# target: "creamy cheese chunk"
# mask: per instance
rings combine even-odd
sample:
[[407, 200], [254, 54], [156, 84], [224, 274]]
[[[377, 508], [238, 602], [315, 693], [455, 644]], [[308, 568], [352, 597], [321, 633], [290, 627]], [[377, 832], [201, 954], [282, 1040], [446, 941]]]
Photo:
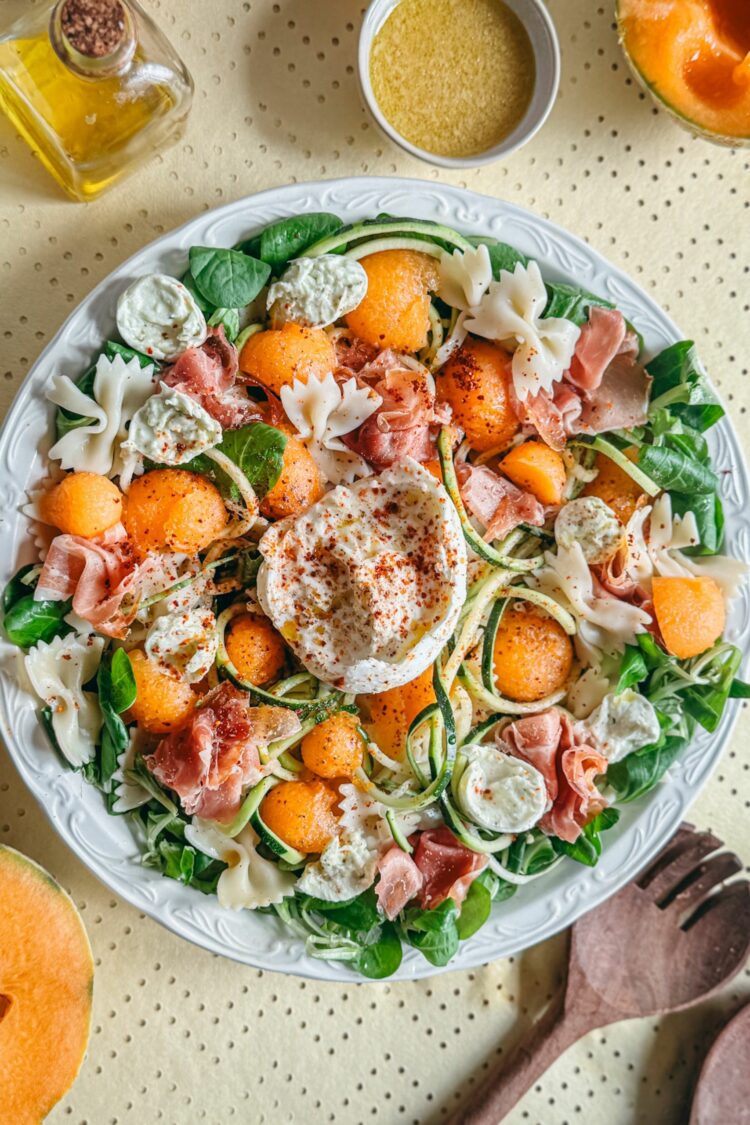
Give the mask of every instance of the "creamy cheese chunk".
[[164, 274], [152, 274], [139, 278], [122, 293], [117, 304], [117, 327], [124, 341], [133, 348], [158, 360], [174, 360], [189, 347], [203, 344], [207, 334], [206, 320], [194, 297], [184, 285], [175, 278]]
[[123, 450], [138, 452], [158, 463], [177, 466], [188, 462], [201, 453], [221, 443], [223, 433], [221, 425], [194, 399], [162, 383], [160, 392], [150, 397], [133, 416]]
[[656, 743], [660, 739], [661, 730], [657, 713], [651, 702], [635, 690], [627, 689], [618, 694], [609, 693], [584, 723], [595, 746], [611, 763], [619, 761], [633, 752]]
[[568, 549], [578, 542], [588, 565], [601, 565], [610, 558], [625, 544], [625, 527], [609, 506], [597, 496], [588, 496], [575, 499], [563, 506], [555, 521], [554, 532], [558, 546]]
[[300, 258], [291, 262], [280, 278], [271, 285], [268, 292], [267, 306], [276, 327], [289, 321], [314, 327], [327, 327], [357, 307], [365, 296], [368, 286], [367, 274], [360, 262], [338, 255], [323, 255], [317, 258]]
[[470, 759], [461, 776], [458, 787], [459, 800], [464, 811], [480, 827], [500, 833], [516, 833], [530, 829], [541, 819], [548, 807], [547, 788], [542, 774], [531, 764], [507, 754], [492, 746], [480, 745], [469, 750]]
[[379, 475], [335, 488], [300, 516], [281, 521], [267, 530], [259, 545], [264, 560], [258, 576], [258, 594], [262, 607], [305, 666], [321, 680], [349, 693], [380, 692], [412, 680], [430, 666], [454, 630], [466, 593], [466, 549], [457, 513], [444, 488], [416, 462], [408, 461]]

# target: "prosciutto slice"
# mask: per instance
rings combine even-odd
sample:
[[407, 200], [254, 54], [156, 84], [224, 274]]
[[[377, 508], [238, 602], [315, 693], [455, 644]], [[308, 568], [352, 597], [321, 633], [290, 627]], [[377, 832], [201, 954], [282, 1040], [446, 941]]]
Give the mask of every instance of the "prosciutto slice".
[[577, 425], [577, 432], [593, 435], [615, 429], [631, 428], [646, 423], [652, 379], [641, 364], [635, 360], [632, 354], [622, 353], [611, 362], [603, 376], [598, 387], [583, 399], [580, 419]]
[[394, 920], [404, 908], [422, 888], [424, 881], [424, 876], [412, 857], [397, 846], [394, 845], [378, 859], [377, 866], [380, 877], [375, 889], [378, 905], [388, 920]]
[[584, 741], [581, 728], [564, 712], [556, 707], [544, 712], [516, 720], [503, 730], [499, 742], [501, 749], [528, 762], [540, 771], [545, 781], [550, 807], [540, 822], [540, 829], [570, 843], [576, 842], [583, 825], [608, 804], [595, 787], [595, 778], [607, 770], [607, 760]]
[[380, 471], [407, 457], [423, 462], [435, 456], [436, 427], [450, 420], [445, 408], [436, 403], [433, 377], [422, 367], [408, 368], [397, 353], [388, 350], [383, 352], [372, 362], [361, 369], [357, 377], [360, 382], [372, 387], [382, 400], [381, 405], [356, 431], [341, 438], [345, 444]]
[[163, 739], [145, 762], [157, 780], [178, 795], [185, 811], [189, 814], [223, 822], [230, 821], [239, 809], [244, 788], [260, 778], [259, 749], [277, 739], [289, 737], [300, 729], [299, 719], [291, 709], [271, 706], [250, 707], [247, 696], [226, 681], [209, 692], [186, 724]]
[[424, 878], [417, 896], [418, 903], [422, 908], [432, 909], [451, 897], [460, 907], [472, 882], [488, 862], [487, 856], [478, 854], [465, 847], [446, 826], [420, 832], [412, 859]]
[[357, 373], [374, 361], [378, 353], [377, 347], [364, 341], [357, 337], [349, 337], [341, 335], [335, 340], [335, 350], [338, 364], [342, 368], [346, 369], [348, 378], [350, 373]]
[[588, 322], [582, 326], [567, 379], [577, 388], [585, 393], [593, 391], [600, 385], [603, 375], [614, 358], [621, 352], [626, 337], [627, 329], [624, 317], [618, 310], [594, 306], [590, 306]]
[[114, 637], [124, 637], [130, 619], [119, 611], [123, 600], [133, 587], [137, 577], [137, 569], [124, 527], [120, 523], [98, 537], [89, 539], [69, 534], [58, 535], [52, 541], [34, 593], [35, 600], [61, 601], [71, 597], [73, 610], [101, 633]]
[[224, 429], [236, 429], [250, 422], [262, 418], [261, 406], [249, 397], [244, 387], [236, 384], [239, 367], [238, 351], [227, 339], [222, 325], [199, 346], [189, 348], [161, 375], [164, 382], [197, 400], [209, 414], [219, 422]]
[[461, 496], [470, 513], [485, 525], [485, 538], [489, 541], [501, 539], [521, 523], [542, 526], [545, 518], [544, 508], [535, 497], [523, 491], [510, 481], [485, 466], [474, 466], [466, 462], [458, 462], [456, 468]]
[[534, 396], [530, 396], [523, 402], [514, 397], [513, 403], [516, 414], [520, 422], [539, 435], [546, 444], [558, 451], [564, 449], [569, 436], [576, 431], [576, 423], [582, 411], [582, 400], [575, 388], [561, 381], [555, 385], [553, 396], [543, 390]]

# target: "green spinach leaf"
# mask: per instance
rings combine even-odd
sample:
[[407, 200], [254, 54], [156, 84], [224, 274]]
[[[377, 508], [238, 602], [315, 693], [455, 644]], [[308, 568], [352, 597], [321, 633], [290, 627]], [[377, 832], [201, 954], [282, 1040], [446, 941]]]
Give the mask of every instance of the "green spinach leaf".
[[560, 854], [563, 854], [586, 866], [595, 866], [602, 851], [600, 833], [614, 826], [620, 818], [620, 812], [615, 808], [610, 807], [605, 809], [585, 825], [576, 841], [571, 844], [556, 837], [550, 837], [553, 848]]
[[561, 317], [567, 319], [580, 326], [588, 320], [588, 312], [591, 305], [609, 308], [615, 307], [612, 303], [583, 289], [560, 283], [547, 283], [548, 301], [543, 313], [543, 317]]
[[240, 330], [240, 312], [238, 308], [218, 308], [212, 313], [207, 322], [210, 327], [223, 327], [226, 337], [229, 342], [234, 342], [238, 337]]
[[750, 699], [750, 684], [747, 683], [735, 677], [730, 687], [729, 698], [734, 699]]
[[28, 649], [40, 641], [50, 642], [54, 637], [63, 635], [70, 630], [64, 619], [71, 609], [71, 601], [61, 601], [35, 600], [32, 594], [28, 594], [15, 601], [4, 617], [4, 626], [7, 637], [14, 644], [24, 649]]
[[365, 945], [353, 962], [353, 967], [363, 975], [371, 979], [383, 979], [393, 974], [399, 968], [402, 958], [402, 946], [396, 927], [391, 923], [385, 922], [379, 930], [375, 941]]
[[403, 925], [404, 938], [412, 945], [420, 950], [425, 958], [432, 964], [439, 967], [447, 964], [456, 953], [459, 942], [456, 905], [451, 899], [447, 899], [432, 910], [413, 909], [405, 911]]
[[238, 466], [250, 482], [257, 495], [262, 499], [277, 482], [282, 472], [284, 453], [288, 439], [280, 430], [260, 422], [247, 425], [236, 430], [226, 431], [218, 449]]
[[306, 249], [321, 239], [337, 232], [343, 228], [342, 219], [331, 213], [313, 212], [278, 221], [265, 228], [258, 236], [242, 245], [243, 252], [252, 254], [273, 267], [281, 267], [292, 259], [303, 256]]
[[621, 662], [618, 681], [614, 693], [619, 694], [629, 688], [633, 687], [645, 679], [648, 674], [648, 669], [644, 655], [639, 647], [631, 645], [626, 645]]
[[22, 598], [32, 592], [36, 584], [36, 580], [33, 576], [35, 571], [39, 570], [38, 564], [27, 564], [19, 569], [5, 586], [2, 597], [2, 604], [3, 612], [6, 613]]
[[689, 740], [685, 737], [674, 735], [664, 735], [655, 746], [630, 754], [620, 761], [609, 765], [606, 776], [607, 782], [615, 791], [619, 802], [626, 803], [645, 795], [659, 783], [667, 770], [686, 746]]
[[474, 246], [485, 245], [488, 251], [494, 280], [499, 280], [502, 271], [513, 272], [517, 264], [528, 265], [528, 258], [509, 244], [491, 238], [471, 237], [468, 239]]
[[681, 341], [667, 347], [645, 366], [654, 381], [651, 394], [652, 411], [667, 406], [672, 413], [696, 430], [705, 431], [716, 423], [724, 414], [724, 410], [710, 388], [699, 360], [693, 341]]
[[490, 916], [493, 899], [491, 892], [476, 878], [470, 886], [461, 908], [456, 925], [459, 940], [464, 940], [470, 937], [482, 927]]
[[100, 753], [100, 773], [102, 785], [107, 786], [117, 768], [118, 758], [129, 746], [129, 732], [120, 715], [136, 701], [136, 685], [130, 660], [124, 649], [118, 649], [110, 656], [105, 656], [101, 662], [97, 674], [97, 689], [103, 720]]
[[703, 462], [680, 451], [669, 447], [644, 445], [639, 450], [638, 465], [660, 487], [671, 492], [694, 494], [716, 493], [718, 480], [710, 467]]
[[270, 265], [234, 250], [197, 246], [191, 248], [189, 253], [190, 271], [196, 287], [203, 297], [217, 308], [239, 309], [247, 305], [256, 297], [267, 281], [270, 274]]
[[720, 551], [723, 543], [725, 522], [723, 506], [720, 496], [716, 493], [684, 493], [672, 492], [671, 497], [673, 514], [683, 516], [688, 512], [692, 512], [695, 518], [700, 542], [697, 546], [684, 548], [684, 552], [689, 555], [713, 555]]

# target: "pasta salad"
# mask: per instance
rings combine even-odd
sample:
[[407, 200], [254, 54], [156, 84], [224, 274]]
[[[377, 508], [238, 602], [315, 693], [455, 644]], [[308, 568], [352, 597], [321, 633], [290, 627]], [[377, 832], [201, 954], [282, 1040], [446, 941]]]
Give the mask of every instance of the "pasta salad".
[[407, 944], [441, 967], [504, 901], [563, 862], [595, 865], [621, 806], [660, 784], [699, 726], [714, 731], [729, 698], [747, 697], [737, 648], [723, 639], [727, 614], [746, 566], [721, 554], [724, 513], [704, 433], [723, 416], [689, 340], [646, 358], [638, 332], [611, 303], [574, 286], [545, 280], [538, 264], [507, 244], [422, 220], [382, 216], [347, 226], [331, 213], [311, 213], [273, 223], [234, 248], [193, 246], [183, 276], [142, 275], [117, 296], [116, 330], [84, 373], [55, 373], [47, 395], [56, 412], [48, 476], [24, 506], [39, 559], [21, 567], [3, 591], [4, 631], [18, 649], [49, 740], [63, 763], [99, 789], [111, 815], [130, 817], [145, 864], [234, 910], [266, 911], [304, 941], [310, 956], [345, 961], [360, 975], [381, 979], [397, 970]]

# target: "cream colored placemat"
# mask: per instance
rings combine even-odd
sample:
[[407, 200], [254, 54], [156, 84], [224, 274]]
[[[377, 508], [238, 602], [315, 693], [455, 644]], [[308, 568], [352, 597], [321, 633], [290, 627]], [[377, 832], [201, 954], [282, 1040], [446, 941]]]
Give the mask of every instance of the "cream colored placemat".
[[[562, 39], [564, 76], [559, 101], [544, 130], [527, 148], [502, 164], [462, 176], [439, 173], [404, 155], [380, 136], [360, 105], [355, 72], [360, 5], [347, 0], [143, 0], [185, 55], [198, 89], [186, 139], [126, 185], [85, 209], [63, 200], [4, 119], [0, 121], [0, 396], [3, 408], [61, 319], [120, 261], [156, 236], [203, 210], [274, 184], [352, 174], [403, 174], [464, 184], [534, 209], [573, 230], [632, 274], [694, 337], [745, 438], [750, 397], [750, 156], [695, 141], [654, 108], [631, 78], [617, 44], [610, 0], [556, 0], [550, 5]], [[557, 938], [511, 961], [415, 984], [324, 986], [244, 968], [192, 948], [111, 896], [62, 845], [0, 751], [0, 838], [39, 859], [71, 890], [88, 927], [97, 959], [94, 1031], [80, 1080], [50, 1120], [92, 1125], [295, 1122], [439, 1123], [499, 1048], [507, 1049], [557, 986], [562, 943]], [[572, 1048], [508, 1118], [510, 1125], [595, 1123], [673, 1125], [687, 1121], [684, 1102], [699, 1055], [717, 1015], [750, 990], [746, 976], [719, 998], [687, 1015], [609, 1028]], [[748, 859], [748, 716], [744, 714], [731, 746], [693, 811], [695, 823], [712, 829]], [[0, 0], [2, 21], [27, 9], [30, 0]]]

